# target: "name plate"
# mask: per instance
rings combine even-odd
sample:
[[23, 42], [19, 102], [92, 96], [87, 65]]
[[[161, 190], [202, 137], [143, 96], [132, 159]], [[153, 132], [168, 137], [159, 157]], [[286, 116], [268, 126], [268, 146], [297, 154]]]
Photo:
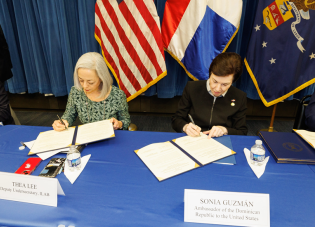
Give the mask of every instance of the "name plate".
[[57, 178], [50, 178], [34, 176], [24, 175], [17, 174], [11, 173], [0, 172], [0, 199], [31, 203], [52, 206], [57, 207], [57, 195], [65, 195]]
[[270, 227], [270, 213], [269, 194], [248, 193], [230, 192], [185, 189], [184, 196], [184, 221], [187, 222], [214, 224], [238, 226], [249, 226]]

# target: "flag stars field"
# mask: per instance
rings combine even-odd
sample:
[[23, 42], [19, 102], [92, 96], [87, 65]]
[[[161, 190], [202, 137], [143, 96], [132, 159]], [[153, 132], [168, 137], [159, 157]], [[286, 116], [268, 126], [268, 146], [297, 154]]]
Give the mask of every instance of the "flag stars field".
[[[277, 0], [260, 0], [257, 5], [255, 18], [252, 24], [252, 29], [247, 50], [246, 56], [244, 60], [247, 71], [254, 83], [260, 98], [266, 107], [274, 105], [290, 97], [308, 86], [313, 87], [315, 83], [314, 75], [315, 67], [314, 27], [315, 19], [314, 10], [310, 10], [310, 18], [306, 20], [300, 18], [300, 4], [307, 2], [309, 9], [315, 9], [315, 0], [301, 0], [297, 1]], [[247, 95], [255, 99], [250, 91]], [[308, 8], [303, 6], [301, 12]], [[267, 89], [271, 86], [274, 89]], [[290, 10], [291, 6], [293, 10]]]
[[269, 60], [270, 61], [270, 65], [271, 64], [275, 63], [276, 59], [271, 58], [273, 59]]
[[267, 47], [267, 42], [263, 41], [262, 46], [262, 48]]
[[256, 30], [256, 33], [259, 29], [260, 31], [260, 27], [257, 23], [256, 27], [253, 28]]

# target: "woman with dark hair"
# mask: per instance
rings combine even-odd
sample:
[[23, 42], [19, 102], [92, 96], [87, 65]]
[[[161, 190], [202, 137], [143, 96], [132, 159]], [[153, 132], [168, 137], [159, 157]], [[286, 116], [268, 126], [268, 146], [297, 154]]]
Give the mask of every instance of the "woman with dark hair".
[[[247, 105], [246, 93], [232, 86], [232, 83], [236, 81], [240, 76], [242, 72], [242, 61], [240, 55], [233, 53], [220, 53], [212, 62], [209, 69], [209, 79], [206, 81], [194, 81], [188, 82], [185, 88], [181, 99], [178, 105], [178, 109], [172, 119], [172, 126], [175, 131], [180, 132], [184, 132], [190, 136], [198, 136], [202, 130], [204, 134], [209, 134], [209, 138], [213, 137], [217, 137], [225, 135], [246, 135], [248, 130], [246, 124], [246, 113]], [[194, 121], [194, 125], [191, 121], [188, 115], [190, 115]]]

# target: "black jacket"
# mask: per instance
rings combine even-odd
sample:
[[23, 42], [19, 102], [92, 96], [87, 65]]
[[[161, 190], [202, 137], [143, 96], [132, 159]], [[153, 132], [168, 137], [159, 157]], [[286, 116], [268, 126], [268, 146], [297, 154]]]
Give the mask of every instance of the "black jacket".
[[0, 80], [1, 82], [5, 82], [6, 80], [11, 78], [13, 76], [11, 71], [12, 65], [10, 57], [8, 46], [0, 24]]
[[14, 124], [14, 121], [11, 115], [8, 96], [6, 91], [5, 90], [4, 86], [4, 82], [12, 77], [12, 73], [11, 71], [12, 65], [9, 52], [7, 43], [4, 36], [1, 26], [0, 27], [0, 122], [1, 122], [5, 125], [10, 124]]
[[305, 110], [305, 123], [307, 127], [307, 129], [311, 131], [315, 131], [315, 92], [314, 92], [308, 105]]
[[[228, 135], [246, 135], [248, 131], [246, 124], [246, 113], [247, 105], [246, 93], [232, 86], [228, 90], [224, 97], [217, 97], [213, 106], [214, 97], [207, 92], [206, 81], [191, 81], [187, 83], [181, 99], [178, 105], [178, 109], [172, 119], [172, 126], [175, 131], [182, 132], [184, 125], [190, 122], [187, 114], [191, 115], [196, 125], [198, 125], [204, 131], [210, 130], [214, 126], [224, 126], [228, 131]], [[231, 103], [235, 103], [234, 107]]]

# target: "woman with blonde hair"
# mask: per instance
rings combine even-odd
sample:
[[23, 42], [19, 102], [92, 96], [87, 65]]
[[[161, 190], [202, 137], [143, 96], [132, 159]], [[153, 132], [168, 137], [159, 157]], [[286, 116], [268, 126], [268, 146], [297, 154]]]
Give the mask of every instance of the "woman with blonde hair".
[[78, 116], [80, 120], [83, 124], [109, 119], [113, 122], [114, 129], [127, 129], [130, 123], [130, 116], [128, 112], [128, 106], [125, 93], [118, 88], [112, 85], [113, 81], [103, 58], [99, 53], [91, 52], [82, 55], [79, 59], [75, 67], [74, 74], [74, 85], [71, 89], [68, 100], [65, 112], [61, 118], [65, 125], [64, 125], [58, 120], [54, 121], [53, 126], [54, 130], [61, 131], [65, 129], [65, 126], [71, 126]]

